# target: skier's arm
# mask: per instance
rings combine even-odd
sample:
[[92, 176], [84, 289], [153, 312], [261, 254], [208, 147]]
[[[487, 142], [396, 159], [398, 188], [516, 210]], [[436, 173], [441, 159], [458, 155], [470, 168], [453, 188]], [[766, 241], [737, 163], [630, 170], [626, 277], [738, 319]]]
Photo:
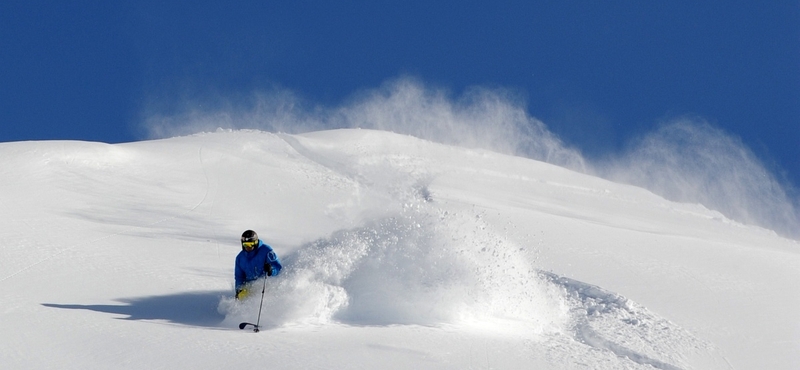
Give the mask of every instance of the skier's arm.
[[277, 276], [282, 268], [278, 258], [275, 252], [270, 248], [268, 253], [266, 257], [264, 269], [268, 276]]

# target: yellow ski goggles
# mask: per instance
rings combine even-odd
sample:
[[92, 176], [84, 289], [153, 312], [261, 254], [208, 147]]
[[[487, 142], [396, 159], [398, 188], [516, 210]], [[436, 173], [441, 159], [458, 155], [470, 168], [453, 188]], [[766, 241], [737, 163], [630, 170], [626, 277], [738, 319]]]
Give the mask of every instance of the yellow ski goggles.
[[246, 251], [250, 251], [254, 249], [258, 244], [258, 240], [254, 241], [244, 242], [241, 243], [244, 250], [245, 249]]

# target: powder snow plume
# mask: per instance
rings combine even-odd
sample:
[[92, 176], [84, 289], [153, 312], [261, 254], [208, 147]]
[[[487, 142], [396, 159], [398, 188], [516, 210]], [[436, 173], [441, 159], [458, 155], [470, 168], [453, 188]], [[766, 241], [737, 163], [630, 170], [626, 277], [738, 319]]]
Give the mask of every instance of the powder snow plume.
[[[266, 326], [278, 326], [294, 322], [328, 323], [333, 321], [356, 325], [382, 325], [403, 324], [434, 325], [481, 321], [494, 318], [519, 320], [536, 332], [560, 331], [567, 321], [567, 307], [557, 289], [539, 275], [533, 263], [533, 251], [514, 244], [495, 233], [475, 214], [443, 211], [423, 200], [406, 206], [399, 214], [376, 220], [356, 229], [343, 230], [305, 245], [284, 259], [287, 273], [269, 284], [269, 292], [264, 301], [264, 310], [269, 313]], [[219, 308], [232, 323], [243, 318], [240, 314], [251, 315], [258, 297], [240, 308], [229, 300], [223, 300]], [[251, 288], [258, 295], [259, 283]]]

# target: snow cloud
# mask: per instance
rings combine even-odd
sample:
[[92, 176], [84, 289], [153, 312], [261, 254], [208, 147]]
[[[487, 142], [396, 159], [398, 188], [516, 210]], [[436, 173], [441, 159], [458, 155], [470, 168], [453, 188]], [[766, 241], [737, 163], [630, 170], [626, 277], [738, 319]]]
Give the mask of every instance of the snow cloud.
[[523, 102], [508, 91], [474, 87], [455, 99], [445, 90], [426, 87], [420, 82], [408, 77], [385, 83], [381, 88], [361, 92], [348, 102], [337, 107], [322, 107], [307, 103], [294, 94], [283, 90], [257, 93], [238, 102], [218, 99], [213, 103], [200, 102], [184, 103], [177, 114], [151, 114], [145, 123], [150, 137], [159, 138], [213, 131], [217, 129], [256, 129], [273, 132], [298, 133], [327, 129], [348, 128], [375, 129], [410, 135], [439, 143], [491, 150], [502, 153], [529, 157], [581, 171], [585, 171], [585, 164], [579, 152], [567, 146], [547, 129], [543, 123], [527, 114]]
[[793, 198], [788, 190], [791, 186], [779, 180], [741, 140], [701, 120], [683, 118], [664, 124], [657, 130], [632, 142], [624, 152], [613, 158], [597, 162], [596, 169], [600, 175], [615, 181], [641, 186], [672, 201], [698, 203], [717, 211], [729, 218], [741, 222], [766, 227], [791, 237], [800, 237], [796, 227], [800, 224], [797, 200]]

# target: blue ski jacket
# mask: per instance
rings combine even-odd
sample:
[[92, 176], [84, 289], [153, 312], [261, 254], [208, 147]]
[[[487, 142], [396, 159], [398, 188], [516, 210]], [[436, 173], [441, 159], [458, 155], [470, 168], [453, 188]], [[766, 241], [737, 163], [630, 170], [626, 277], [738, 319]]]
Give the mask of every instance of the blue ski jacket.
[[276, 254], [270, 246], [259, 240], [258, 247], [249, 252], [243, 250], [237, 255], [235, 263], [235, 286], [237, 290], [246, 283], [257, 279], [266, 275], [267, 273], [265, 269], [266, 264], [271, 265], [273, 271], [271, 276], [278, 275], [282, 267]]

